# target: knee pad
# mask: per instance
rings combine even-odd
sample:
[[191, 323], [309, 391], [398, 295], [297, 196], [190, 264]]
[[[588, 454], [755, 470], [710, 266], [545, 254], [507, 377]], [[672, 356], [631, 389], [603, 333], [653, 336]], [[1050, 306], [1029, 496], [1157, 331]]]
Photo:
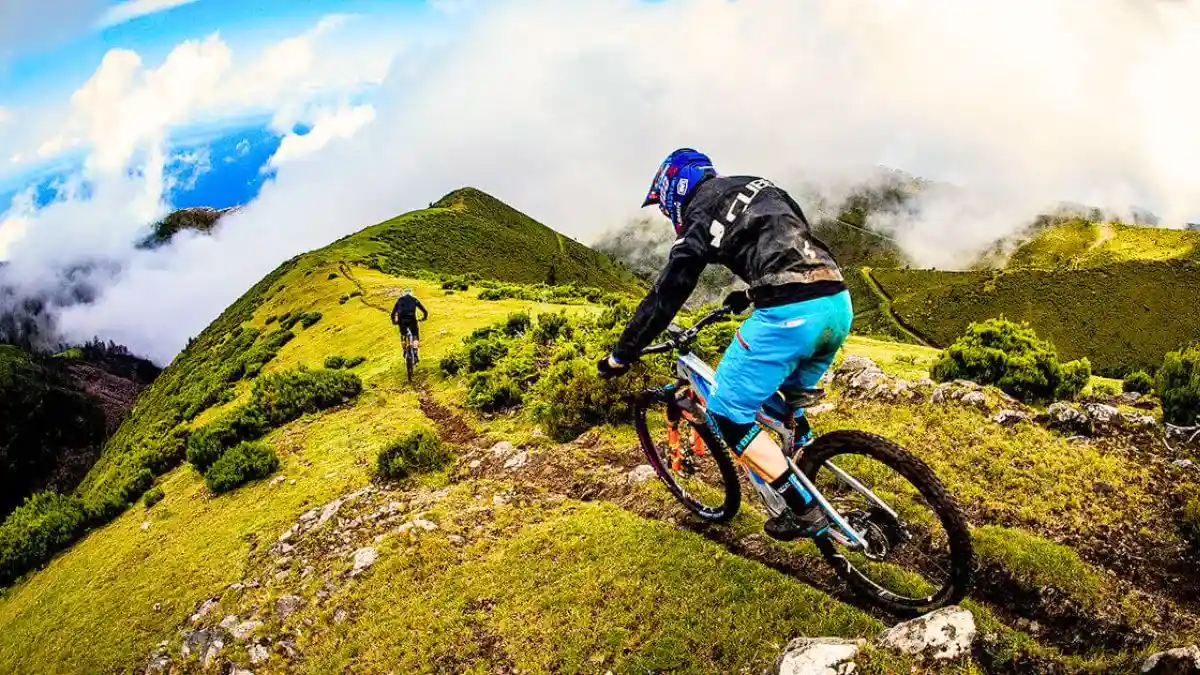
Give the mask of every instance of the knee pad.
[[739, 424], [719, 414], [709, 413], [710, 425], [717, 431], [717, 435], [740, 457], [744, 450], [754, 439], [761, 430], [759, 426], [751, 423]]

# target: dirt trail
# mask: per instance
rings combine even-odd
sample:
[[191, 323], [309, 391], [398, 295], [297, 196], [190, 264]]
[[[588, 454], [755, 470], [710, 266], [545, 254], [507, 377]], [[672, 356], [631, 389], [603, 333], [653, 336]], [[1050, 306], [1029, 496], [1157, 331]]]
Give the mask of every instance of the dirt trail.
[[937, 345], [923, 336], [913, 327], [905, 322], [892, 308], [893, 299], [874, 277], [872, 268], [864, 267], [860, 269], [862, 275], [879, 299], [881, 308], [899, 329], [920, 345], [937, 348]]

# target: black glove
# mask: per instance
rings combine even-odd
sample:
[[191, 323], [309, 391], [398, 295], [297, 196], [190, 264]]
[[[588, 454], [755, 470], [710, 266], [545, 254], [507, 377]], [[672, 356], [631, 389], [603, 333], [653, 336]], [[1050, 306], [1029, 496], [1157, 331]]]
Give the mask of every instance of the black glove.
[[624, 374], [629, 370], [629, 366], [624, 364], [617, 366], [613, 366], [609, 356], [606, 356], [597, 363], [597, 372], [599, 377], [607, 380]]
[[751, 305], [751, 301], [746, 291], [742, 290], [732, 292], [726, 296], [723, 302], [724, 306], [729, 307], [734, 314], [741, 314]]

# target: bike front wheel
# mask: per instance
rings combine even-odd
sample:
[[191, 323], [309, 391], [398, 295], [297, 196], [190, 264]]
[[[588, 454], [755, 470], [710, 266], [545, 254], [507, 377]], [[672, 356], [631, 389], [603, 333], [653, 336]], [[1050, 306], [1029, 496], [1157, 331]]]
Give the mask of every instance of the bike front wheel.
[[844, 545], [827, 534], [814, 540], [823, 556], [851, 588], [882, 608], [900, 616], [914, 616], [963, 600], [972, 581], [974, 556], [967, 520], [959, 504], [925, 463], [895, 443], [875, 435], [857, 431], [835, 431], [819, 436], [798, 460], [798, 466], [831, 505], [868, 544], [865, 548]]
[[651, 466], [677, 500], [702, 519], [714, 522], [728, 521], [735, 516], [740, 506], [741, 494], [736, 468], [722, 443], [717, 439], [708, 425], [697, 420], [681, 409], [670, 391], [652, 390], [643, 393], [634, 402], [634, 421], [640, 444]]

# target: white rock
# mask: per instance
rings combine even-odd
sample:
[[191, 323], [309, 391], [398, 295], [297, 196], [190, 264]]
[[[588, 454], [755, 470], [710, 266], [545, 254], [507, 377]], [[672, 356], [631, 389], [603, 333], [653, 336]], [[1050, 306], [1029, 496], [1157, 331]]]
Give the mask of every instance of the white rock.
[[232, 666], [230, 672], [229, 670], [229, 675], [254, 675], [253, 671], [236, 666]]
[[1050, 405], [1047, 412], [1051, 419], [1052, 425], [1063, 428], [1077, 430], [1084, 430], [1089, 426], [1090, 420], [1085, 414], [1068, 403], [1059, 401]]
[[777, 659], [775, 672], [779, 675], [839, 675], [838, 666], [844, 664], [856, 656], [862, 647], [863, 641], [846, 640], [835, 638], [798, 638], [791, 641], [782, 655]]
[[493, 495], [492, 502], [495, 507], [499, 507], [507, 505], [510, 501], [509, 497], [505, 495], [501, 494]]
[[519, 452], [507, 459], [503, 465], [506, 470], [518, 469], [524, 467], [528, 462], [529, 456], [527, 452]]
[[967, 405], [971, 405], [976, 407], [983, 408], [987, 406], [987, 399], [984, 393], [980, 391], [972, 391], [964, 394], [961, 399], [961, 402]]
[[235, 615], [228, 615], [221, 620], [220, 624], [219, 622], [220, 627], [226, 630], [230, 630], [236, 626], [238, 622], [238, 617]]
[[156, 612], [161, 611], [162, 607], [161, 603], [154, 603], [152, 610]]
[[248, 651], [251, 662], [251, 664], [256, 665], [262, 664], [269, 660], [270, 656], [268, 649], [264, 646], [259, 644], [256, 644], [249, 647]]
[[831, 411], [835, 409], [836, 405], [832, 403], [822, 403], [806, 409], [805, 414], [809, 416], [817, 416]]
[[656, 477], [656, 474], [652, 466], [648, 464], [642, 464], [629, 471], [626, 476], [626, 480], [627, 484], [634, 485], [643, 483]]
[[284, 476], [277, 476], [271, 480], [270, 485], [272, 488], [286, 481], [288, 477]]
[[1152, 675], [1185, 675], [1200, 674], [1200, 648], [1193, 644], [1186, 647], [1173, 649], [1151, 655], [1144, 663], [1140, 673]]
[[883, 633], [877, 640], [879, 646], [912, 655], [921, 655], [936, 659], [953, 659], [969, 653], [976, 634], [976, 628], [973, 616], [970, 612], [957, 606], [949, 606], [912, 620], [897, 625]]
[[320, 527], [332, 518], [338, 511], [344, 503], [342, 499], [336, 499], [325, 506], [322, 511], [320, 517], [314, 527]]
[[492, 446], [490, 450], [491, 454], [495, 456], [506, 456], [512, 453], [515, 449], [512, 443], [507, 441], [501, 441]]
[[280, 535], [277, 541], [283, 542], [289, 540], [296, 533], [297, 527], [294, 525]]
[[303, 606], [306, 602], [301, 598], [294, 595], [286, 595], [279, 598], [276, 603], [276, 612], [281, 620], [285, 619]]
[[303, 514], [299, 518], [300, 522], [305, 523], [317, 518], [320, 512], [319, 509], [311, 509]]
[[351, 573], [352, 576], [356, 576], [372, 566], [378, 558], [378, 554], [375, 548], [368, 547], [357, 549], [353, 556], [353, 567]]
[[400, 534], [403, 534], [413, 529], [415, 524], [411, 522], [407, 522], [397, 527], [396, 532]]
[[481, 460], [472, 460], [468, 465], [470, 469], [477, 469], [482, 464]]
[[543, 438], [547, 436], [546, 432], [540, 427], [535, 427], [531, 434], [531, 438]]
[[1021, 422], [1028, 422], [1032, 419], [1029, 415], [1021, 411], [1006, 409], [997, 413], [992, 419], [995, 423], [1004, 426], [1013, 426]]
[[1177, 459], [1172, 462], [1172, 465], [1179, 468], [1184, 469], [1191, 468], [1194, 464], [1193, 460], [1188, 459]]
[[1097, 403], [1089, 403], [1084, 406], [1084, 412], [1095, 424], [1103, 426], [1109, 425], [1120, 419], [1120, 412], [1116, 407], [1109, 405]]
[[871, 359], [865, 357], [854, 355], [847, 355], [836, 370], [835, 375], [851, 375], [866, 370], [871, 369], [878, 370], [879, 366]]
[[190, 620], [194, 623], [199, 621], [211, 610], [218, 605], [218, 599], [214, 598], [205, 601], [197, 611], [196, 613], [191, 616]]
[[447, 540], [451, 543], [457, 545], [462, 545], [465, 543], [465, 539], [463, 537], [456, 535], [448, 535]]
[[413, 525], [426, 531], [432, 531], [438, 529], [437, 524], [431, 521], [422, 519], [417, 519], [413, 521]]
[[263, 621], [250, 620], [239, 623], [230, 630], [232, 635], [236, 640], [243, 641], [251, 635], [258, 628], [263, 625]]
[[348, 616], [346, 610], [342, 609], [337, 609], [333, 617], [334, 624], [339, 624], [344, 623]]

